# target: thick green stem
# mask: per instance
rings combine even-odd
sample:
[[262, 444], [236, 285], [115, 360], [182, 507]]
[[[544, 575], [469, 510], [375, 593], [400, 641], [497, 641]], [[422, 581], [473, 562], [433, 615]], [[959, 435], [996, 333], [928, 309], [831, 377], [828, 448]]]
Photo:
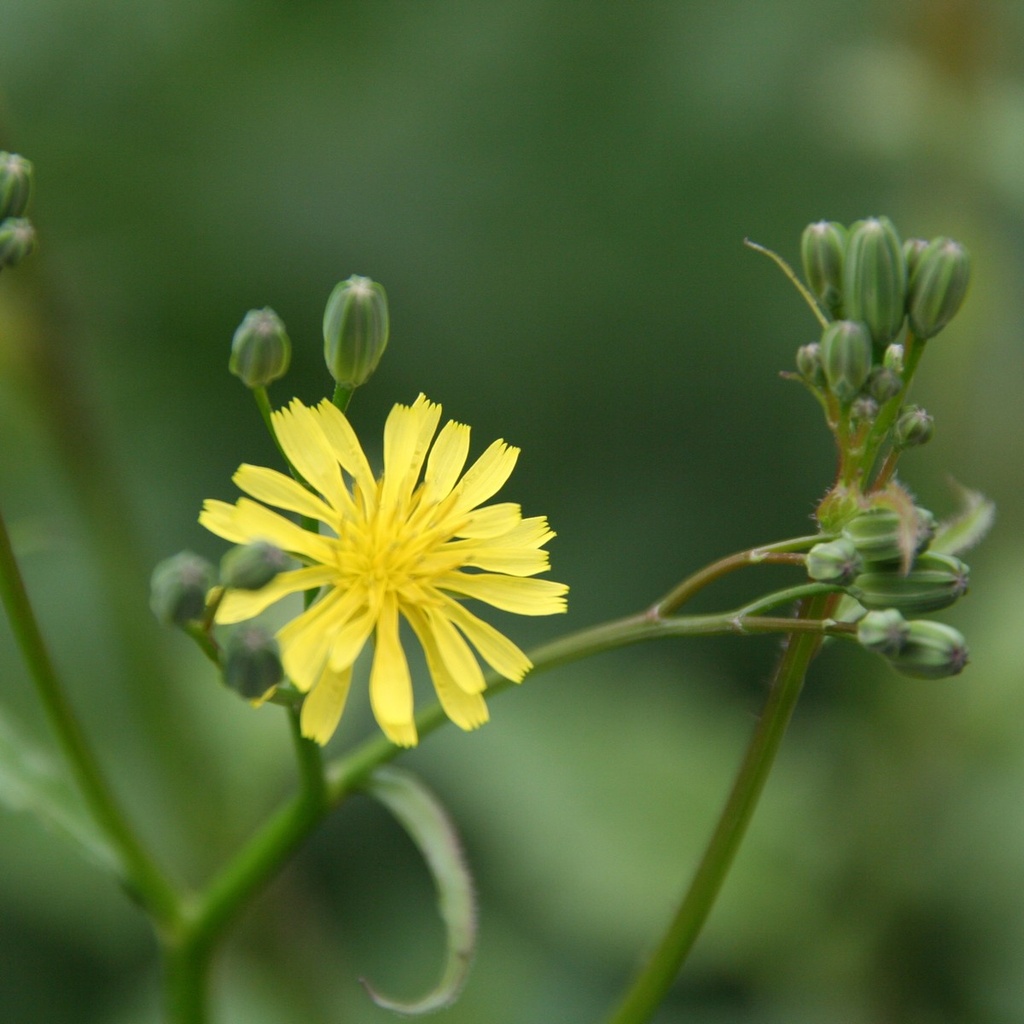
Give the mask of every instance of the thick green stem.
[[[651, 1018], [671, 987], [681, 966], [701, 931], [732, 863], [757, 804], [799, 696], [808, 667], [821, 642], [821, 635], [802, 633], [791, 637], [778, 665], [764, 710], [755, 729], [725, 806], [687, 892], [665, 934], [615, 1010], [607, 1019], [607, 1024], [642, 1024]], [[826, 618], [835, 597], [828, 595], [819, 595], [808, 600], [794, 624], [802, 620]]]
[[179, 898], [177, 892], [137, 838], [107, 784], [57, 675], [31, 606], [4, 521], [0, 515], [0, 595], [13, 631], [48, 719], [62, 749], [70, 769], [95, 821], [118, 856], [125, 882], [153, 917], [159, 929], [173, 933], [179, 921]]

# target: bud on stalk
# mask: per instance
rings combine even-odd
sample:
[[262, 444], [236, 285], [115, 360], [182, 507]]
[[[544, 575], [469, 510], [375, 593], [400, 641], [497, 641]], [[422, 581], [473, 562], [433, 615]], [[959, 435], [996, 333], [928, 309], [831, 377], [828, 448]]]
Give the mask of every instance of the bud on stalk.
[[829, 387], [844, 406], [848, 406], [862, 389], [870, 374], [872, 362], [871, 341], [867, 330], [863, 324], [848, 319], [831, 323], [822, 336], [821, 347], [822, 364]]
[[253, 389], [262, 387], [284, 376], [290, 366], [291, 344], [282, 321], [270, 307], [259, 310], [250, 310], [234, 333], [229, 362], [229, 371], [239, 377], [248, 388]]
[[801, 237], [801, 254], [804, 274], [811, 291], [830, 315], [837, 316], [842, 304], [842, 269], [847, 233], [843, 225], [836, 222], [821, 221], [807, 225]]
[[897, 565], [869, 564], [868, 569], [856, 577], [847, 592], [870, 610], [894, 608], [905, 614], [923, 614], [950, 606], [967, 591], [969, 582], [969, 569], [963, 562], [951, 556], [926, 552], [918, 557], [909, 573], [902, 575]]
[[876, 347], [880, 350], [896, 336], [904, 320], [907, 284], [906, 264], [899, 236], [888, 218], [881, 217], [860, 221], [851, 226], [845, 257], [843, 272], [844, 314], [849, 318], [866, 324]]
[[951, 239], [941, 237], [932, 240], [918, 258], [914, 272], [910, 279], [907, 305], [910, 327], [919, 338], [928, 339], [940, 332], [958, 312], [966, 293], [970, 275], [970, 258], [965, 248]]
[[354, 275], [334, 288], [327, 302], [323, 319], [324, 353], [329, 372], [339, 386], [351, 390], [365, 383], [377, 367], [388, 343], [389, 333], [389, 316], [386, 294], [382, 286], [368, 278]]
[[909, 628], [906, 639], [898, 653], [888, 656], [891, 666], [902, 674], [917, 678], [934, 679], [949, 677], [960, 673], [968, 662], [969, 653], [965, 639], [959, 631], [943, 623], [927, 620], [915, 620], [908, 623]]

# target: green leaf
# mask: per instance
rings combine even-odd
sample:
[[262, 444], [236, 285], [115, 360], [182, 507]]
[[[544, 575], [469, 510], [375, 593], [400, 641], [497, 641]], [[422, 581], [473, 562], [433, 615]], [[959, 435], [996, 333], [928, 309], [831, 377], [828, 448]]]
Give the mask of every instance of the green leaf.
[[376, 770], [362, 787], [364, 791], [386, 807], [407, 832], [424, 857], [436, 885], [439, 910], [446, 929], [447, 953], [445, 968], [438, 984], [420, 1000], [404, 1003], [385, 997], [363, 980], [364, 986], [376, 1005], [407, 1015], [420, 1015], [445, 1008], [455, 1001], [466, 979], [476, 944], [476, 911], [473, 884], [451, 819], [436, 797], [413, 775], [393, 767], [381, 767]]
[[995, 517], [995, 504], [980, 493], [966, 488], [954, 481], [950, 481], [956, 492], [962, 509], [960, 513], [940, 524], [929, 546], [930, 550], [943, 554], [955, 555], [972, 547], [981, 541], [993, 525]]
[[0, 710], [0, 804], [11, 810], [31, 813], [52, 831], [74, 843], [86, 858], [109, 870], [119, 872], [119, 859], [95, 828], [84, 812], [78, 797], [49, 755], [26, 739], [23, 730], [16, 725], [4, 711]]

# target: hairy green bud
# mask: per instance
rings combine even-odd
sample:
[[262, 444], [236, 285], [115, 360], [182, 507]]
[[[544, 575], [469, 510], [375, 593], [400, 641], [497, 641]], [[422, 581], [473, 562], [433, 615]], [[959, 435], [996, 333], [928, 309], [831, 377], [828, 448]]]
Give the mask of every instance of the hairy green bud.
[[930, 441], [934, 433], [934, 418], [922, 408], [917, 406], [908, 406], [899, 417], [893, 431], [893, 442], [896, 448], [902, 449], [918, 446]]
[[857, 576], [847, 591], [866, 608], [873, 609], [894, 608], [905, 614], [922, 614], [942, 609], [951, 605], [967, 591], [969, 582], [969, 568], [955, 557], [934, 553], [926, 552], [919, 555], [909, 573], [903, 575], [896, 564], [869, 564], [866, 570]]
[[214, 571], [212, 565], [200, 556], [188, 551], [183, 551], [157, 564], [151, 576], [150, 606], [157, 619], [165, 625], [182, 626], [189, 622], [202, 618], [206, 607], [206, 595], [214, 584]]
[[259, 700], [280, 683], [284, 676], [278, 643], [266, 629], [255, 625], [243, 625], [234, 630], [227, 642], [224, 653], [223, 671], [225, 684], [249, 700]]
[[336, 285], [327, 302], [323, 319], [324, 352], [328, 369], [337, 384], [344, 388], [353, 389], [365, 383], [376, 369], [388, 343], [389, 335], [389, 316], [386, 294], [382, 286], [368, 278], [354, 275], [347, 280]]
[[910, 634], [910, 625], [897, 609], [885, 609], [867, 612], [857, 623], [857, 639], [861, 645], [872, 652], [888, 656], [896, 655], [902, 650]]
[[803, 232], [801, 240], [801, 255], [805, 277], [811, 291], [831, 316], [836, 316], [842, 304], [842, 275], [843, 259], [847, 233], [844, 226], [836, 222], [821, 221], [807, 225]]
[[868, 392], [878, 403], [883, 404], [900, 393], [903, 386], [902, 378], [889, 367], [882, 365], [874, 368], [870, 375], [868, 385]]
[[236, 546], [228, 550], [221, 560], [220, 573], [220, 581], [223, 586], [234, 589], [259, 590], [289, 566], [289, 558], [283, 551], [268, 542], [257, 541], [244, 545]]
[[22, 218], [10, 217], [0, 222], [0, 267], [17, 265], [29, 255], [35, 247], [36, 235], [34, 227], [29, 220]]
[[931, 241], [918, 259], [909, 283], [907, 309], [911, 329], [920, 339], [928, 339], [940, 332], [952, 319], [958, 311], [966, 294], [970, 276], [970, 258], [966, 248], [951, 239], [940, 237]]
[[902, 674], [918, 678], [929, 679], [943, 678], [959, 674], [968, 662], [969, 652], [965, 639], [959, 631], [945, 624], [929, 620], [914, 620], [908, 623], [909, 628], [907, 636], [900, 650], [888, 658], [892, 667]]
[[796, 363], [798, 371], [809, 384], [819, 386], [825, 382], [821, 357], [821, 347], [819, 343], [815, 342], [800, 347], [797, 352]]
[[290, 365], [291, 353], [291, 343], [283, 323], [276, 313], [268, 307], [258, 310], [250, 310], [234, 333], [229, 362], [229, 371], [239, 377], [248, 388], [253, 389], [263, 387], [285, 375]]
[[845, 585], [855, 578], [862, 568], [862, 561], [853, 544], [846, 539], [840, 538], [833, 541], [819, 543], [812, 547], [806, 557], [806, 568], [809, 577], [815, 581]]
[[865, 322], [876, 347], [881, 349], [896, 336], [904, 320], [907, 285], [906, 265], [899, 236], [888, 218], [880, 217], [860, 221], [851, 226], [845, 257], [843, 279], [844, 312], [848, 319]]
[[[894, 510], [886, 508], [876, 508], [856, 516], [843, 527], [843, 535], [855, 548], [863, 561], [872, 563], [895, 562], [902, 559], [904, 548], [904, 539], [909, 533], [909, 527]], [[934, 516], [926, 510], [915, 508], [913, 550], [920, 551], [926, 547], [934, 532]]]
[[872, 362], [872, 351], [870, 337], [864, 324], [850, 320], [841, 320], [830, 324], [823, 333], [821, 344], [822, 365], [829, 387], [843, 405], [849, 405], [862, 389], [870, 374]]
[[894, 373], [902, 379], [904, 368], [904, 349], [903, 345], [896, 343], [891, 343], [885, 349], [882, 362], [883, 368], [887, 369]]
[[32, 187], [33, 167], [31, 162], [18, 154], [0, 152], [0, 220], [11, 217], [17, 218], [22, 216], [27, 207]]

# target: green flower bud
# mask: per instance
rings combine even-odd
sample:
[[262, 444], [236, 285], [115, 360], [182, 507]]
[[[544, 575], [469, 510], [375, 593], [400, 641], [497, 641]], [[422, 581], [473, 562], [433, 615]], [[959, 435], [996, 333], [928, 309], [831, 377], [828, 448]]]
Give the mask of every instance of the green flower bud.
[[922, 614], [948, 607], [967, 591], [969, 579], [969, 569], [963, 562], [951, 556], [927, 552], [918, 557], [909, 573], [903, 576], [896, 565], [870, 564], [867, 571], [858, 575], [848, 590], [851, 595], [868, 609], [894, 608], [905, 614]]
[[920, 339], [928, 339], [940, 332], [951, 320], [960, 308], [967, 290], [970, 274], [970, 258], [965, 248], [951, 239], [940, 237], [931, 241], [919, 258], [909, 284], [907, 310], [911, 329]]
[[930, 441], [934, 433], [934, 418], [923, 409], [917, 406], [908, 406], [900, 416], [894, 428], [893, 435], [893, 444], [900, 449], [918, 446]]
[[902, 344], [892, 343], [887, 346], [883, 355], [883, 367], [891, 371], [901, 378], [904, 371], [904, 348]]
[[821, 359], [821, 345], [815, 342], [800, 347], [797, 352], [796, 361], [797, 368], [802, 377], [809, 383], [815, 386], [819, 386], [824, 383], [824, 376]]
[[921, 255], [929, 244], [927, 240], [914, 238], [906, 240], [903, 245], [903, 253], [907, 269], [908, 282], [913, 274], [919, 261]]
[[257, 701], [266, 696], [283, 679], [284, 675], [278, 643], [268, 631], [257, 625], [243, 625], [233, 631], [225, 647], [223, 669], [225, 684], [248, 700]]
[[841, 538], [833, 541], [820, 543], [811, 548], [806, 557], [806, 568], [809, 577], [815, 581], [845, 585], [855, 578], [862, 568], [862, 562], [853, 544], [845, 539]]
[[209, 562], [192, 552], [184, 551], [161, 562], [154, 568], [151, 578], [150, 606], [157, 619], [164, 624], [182, 626], [189, 622], [202, 618], [206, 607], [206, 595], [214, 584], [214, 571]]
[[365, 383], [377, 367], [388, 343], [389, 333], [389, 316], [386, 294], [382, 286], [367, 278], [354, 275], [347, 280], [336, 285], [327, 302], [323, 318], [324, 352], [328, 369], [339, 386], [352, 389]]
[[868, 383], [868, 392], [878, 403], [883, 404], [900, 393], [903, 386], [903, 382], [900, 376], [891, 369], [883, 365], [873, 368]]
[[[842, 535], [852, 543], [860, 556], [865, 562], [878, 563], [901, 561], [903, 554], [904, 525], [901, 517], [892, 509], [876, 508], [856, 516], [843, 527]], [[919, 552], [926, 547], [934, 532], [934, 516], [926, 510], [915, 508], [914, 539], [914, 550]]]
[[17, 265], [31, 253], [35, 247], [36, 235], [33, 225], [28, 219], [10, 217], [0, 222], [0, 267]]
[[248, 388], [253, 389], [263, 387], [285, 375], [290, 365], [291, 344], [282, 321], [270, 307], [259, 310], [250, 310], [234, 333], [229, 362], [229, 371], [239, 377]]
[[872, 363], [871, 341], [867, 330], [863, 324], [849, 320], [842, 320], [831, 323], [822, 336], [821, 347], [822, 364], [829, 387], [844, 405], [849, 405], [861, 390], [868, 379]]
[[27, 207], [32, 187], [33, 168], [32, 163], [20, 155], [0, 152], [0, 220], [11, 217], [21, 217]]
[[831, 316], [837, 315], [842, 303], [842, 265], [847, 233], [843, 225], [835, 222], [820, 221], [809, 225], [804, 229], [801, 240], [801, 252], [804, 274], [811, 291]]
[[878, 402], [869, 395], [860, 395], [855, 399], [850, 408], [851, 416], [853, 420], [861, 422], [872, 422], [877, 415], [879, 410]]
[[860, 221], [851, 226], [844, 264], [844, 309], [846, 317], [866, 324], [875, 345], [880, 349], [889, 343], [899, 331], [904, 319], [907, 284], [906, 265], [899, 236], [889, 219], [882, 217]]
[[895, 609], [868, 611], [857, 623], [857, 639], [861, 645], [872, 652], [888, 656], [896, 655], [902, 650], [910, 634], [910, 625], [899, 611]]
[[220, 581], [223, 586], [234, 589], [257, 590], [263, 587], [289, 566], [290, 561], [287, 555], [277, 547], [267, 542], [258, 541], [229, 549], [222, 558], [220, 569]]
[[968, 662], [969, 652], [965, 639], [959, 631], [943, 623], [927, 620], [914, 620], [908, 623], [909, 629], [907, 637], [899, 652], [888, 657], [892, 667], [904, 675], [927, 679], [937, 679], [959, 674]]

